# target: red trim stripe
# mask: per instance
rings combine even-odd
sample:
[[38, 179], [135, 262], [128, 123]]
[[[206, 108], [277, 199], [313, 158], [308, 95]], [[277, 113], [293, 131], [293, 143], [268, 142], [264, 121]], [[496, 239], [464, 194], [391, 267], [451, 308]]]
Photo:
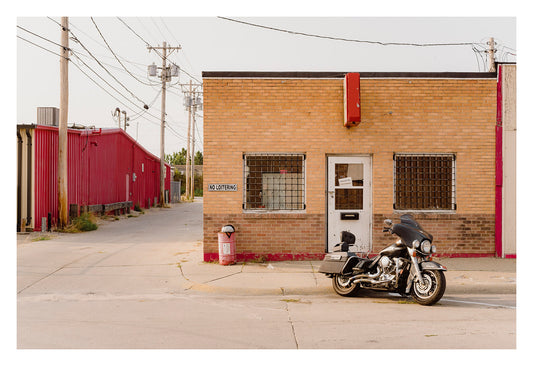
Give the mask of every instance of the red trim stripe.
[[[257, 261], [259, 260], [264, 261], [307, 261], [312, 260], [316, 261], [324, 259], [325, 253], [262, 253], [236, 253], [236, 262]], [[495, 253], [437, 253], [434, 257], [447, 258], [473, 258], [496, 257]], [[204, 253], [204, 262], [219, 262], [219, 253]], [[506, 258], [516, 258], [516, 254], [512, 255], [507, 255]], [[369, 257], [375, 256], [377, 254], [369, 254]]]

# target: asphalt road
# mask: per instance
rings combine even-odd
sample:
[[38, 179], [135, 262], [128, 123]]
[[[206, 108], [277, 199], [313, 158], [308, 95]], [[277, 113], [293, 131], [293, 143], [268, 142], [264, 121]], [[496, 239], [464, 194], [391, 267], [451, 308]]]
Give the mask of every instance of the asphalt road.
[[103, 223], [97, 231], [81, 234], [52, 235], [48, 240], [31, 241], [43, 237], [37, 233], [18, 237], [17, 295], [17, 344], [20, 349], [343, 349], [510, 349], [516, 348], [516, 296], [512, 294], [445, 295], [438, 305], [430, 307], [419, 306], [410, 300], [384, 293], [366, 292], [355, 298], [344, 298], [332, 293], [309, 295], [279, 295], [241, 296], [192, 289], [181, 271], [180, 263], [201, 260], [202, 220], [202, 202], [179, 204], [169, 209], [151, 209], [146, 214]]

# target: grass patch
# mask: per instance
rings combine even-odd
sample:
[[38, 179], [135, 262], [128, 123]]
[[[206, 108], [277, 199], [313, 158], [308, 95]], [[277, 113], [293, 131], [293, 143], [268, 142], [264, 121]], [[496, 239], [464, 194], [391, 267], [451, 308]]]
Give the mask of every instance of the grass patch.
[[291, 302], [292, 303], [296, 303], [302, 301], [299, 299], [282, 299], [279, 301], [287, 302], [287, 303]]
[[41, 241], [51, 240], [51, 237], [47, 236], [42, 236], [35, 238], [30, 241], [34, 242]]
[[282, 301], [288, 303], [298, 303], [307, 304], [311, 304], [311, 301], [303, 301], [300, 299], [282, 299], [279, 301]]
[[68, 233], [76, 233], [97, 230], [98, 226], [95, 221], [96, 220], [93, 214], [88, 213], [84, 213], [78, 217], [73, 219], [71, 223], [61, 231]]

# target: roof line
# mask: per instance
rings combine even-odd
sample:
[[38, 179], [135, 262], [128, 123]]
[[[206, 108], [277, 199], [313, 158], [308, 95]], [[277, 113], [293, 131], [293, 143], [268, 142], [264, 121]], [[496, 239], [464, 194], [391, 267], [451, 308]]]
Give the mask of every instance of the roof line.
[[[347, 72], [275, 72], [253, 71], [202, 71], [202, 78], [344, 78]], [[450, 78], [459, 79], [463, 78], [468, 79], [474, 78], [481, 79], [489, 79], [497, 77], [497, 73], [485, 72], [359, 72], [361, 78], [441, 78], [445, 79]]]

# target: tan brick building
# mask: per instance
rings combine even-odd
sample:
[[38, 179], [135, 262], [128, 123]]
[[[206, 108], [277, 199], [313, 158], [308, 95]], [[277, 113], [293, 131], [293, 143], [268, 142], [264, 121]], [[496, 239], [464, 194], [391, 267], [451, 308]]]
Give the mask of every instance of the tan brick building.
[[351, 231], [357, 236], [356, 251], [375, 253], [396, 239], [382, 233], [383, 219], [397, 219], [402, 213], [412, 213], [425, 229], [432, 233], [439, 252], [443, 254], [466, 256], [495, 255], [495, 138], [497, 77], [495, 73], [360, 73], [361, 124], [354, 127], [344, 127], [344, 73], [204, 72], [204, 260], [218, 259], [217, 233], [224, 224], [234, 224], [237, 234], [237, 260], [244, 260], [262, 257], [273, 260], [320, 258], [338, 242], [341, 230]]

